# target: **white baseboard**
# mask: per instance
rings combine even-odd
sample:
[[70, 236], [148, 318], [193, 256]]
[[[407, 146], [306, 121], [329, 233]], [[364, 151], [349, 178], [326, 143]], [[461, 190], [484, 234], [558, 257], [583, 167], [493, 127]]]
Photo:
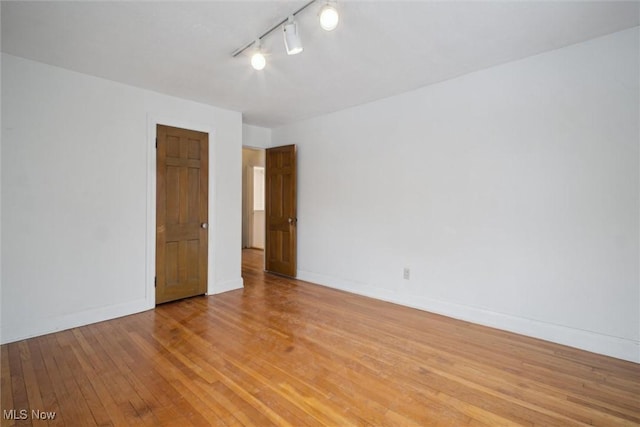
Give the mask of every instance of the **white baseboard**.
[[216, 282], [213, 287], [213, 289], [209, 289], [208, 295], [212, 295], [230, 291], [240, 289], [242, 289], [244, 285], [243, 279], [241, 276], [240, 278], [231, 280], [223, 281]]
[[16, 326], [14, 325], [10, 328], [3, 324], [0, 333], [0, 343], [4, 344], [69, 329], [133, 314], [154, 308], [146, 299], [142, 299], [121, 304], [105, 307], [101, 307], [80, 312], [60, 316], [53, 318], [40, 319], [32, 317], [32, 321]]
[[[304, 271], [298, 271], [298, 279], [422, 310], [444, 315], [450, 317], [521, 334], [629, 361], [640, 363], [640, 342], [544, 322], [438, 300], [420, 297], [413, 297], [409, 300], [402, 299], [387, 290], [372, 287], [332, 277]], [[41, 319], [28, 322], [17, 327], [8, 328], [3, 324], [0, 330], [0, 343], [4, 344], [120, 317], [152, 309], [147, 300], [143, 299], [107, 307], [102, 307], [49, 319]], [[217, 282], [212, 295], [243, 288], [243, 278]]]
[[516, 333], [628, 361], [640, 363], [640, 342], [628, 339], [610, 336], [593, 332], [515, 316], [469, 306], [443, 301], [421, 297], [403, 297], [384, 289], [376, 288], [366, 284], [353, 282], [342, 279], [310, 272], [298, 270], [297, 275], [298, 279], [349, 292], [390, 302], [470, 322]]
[[[7, 326], [4, 323], [0, 329], [0, 344], [4, 344], [86, 325], [117, 318], [145, 311], [154, 308], [155, 303], [143, 299], [106, 307], [101, 307], [80, 312], [51, 318], [40, 319], [31, 317], [31, 321], [16, 325]], [[218, 282], [215, 284], [213, 292], [209, 292], [209, 294], [215, 294], [243, 288], [243, 278], [233, 280]]]

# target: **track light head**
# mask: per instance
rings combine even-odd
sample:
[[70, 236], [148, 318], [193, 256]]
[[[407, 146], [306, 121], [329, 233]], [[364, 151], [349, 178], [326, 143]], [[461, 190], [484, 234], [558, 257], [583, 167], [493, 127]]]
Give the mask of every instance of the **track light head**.
[[[236, 57], [253, 46], [254, 47], [251, 59], [251, 63], [254, 69], [261, 70], [265, 68], [266, 64], [266, 59], [264, 54], [261, 50], [260, 44], [262, 39], [278, 29], [282, 26], [285, 46], [288, 55], [294, 55], [303, 51], [303, 47], [298, 30], [298, 26], [294, 19], [296, 15], [319, 0], [307, 0], [306, 3], [258, 36], [256, 40], [248, 43], [244, 45], [232, 52], [232, 57]], [[330, 32], [338, 26], [339, 16], [336, 6], [336, 0], [323, 0], [324, 5], [320, 10], [319, 14], [321, 27]]]
[[327, 31], [332, 31], [337, 27], [339, 20], [339, 15], [334, 3], [329, 1], [321, 8], [319, 16], [320, 24], [323, 29]]
[[264, 69], [266, 65], [266, 59], [261, 49], [261, 42], [258, 38], [254, 43], [254, 52], [251, 58], [251, 64], [254, 69], [259, 71]]
[[298, 27], [296, 22], [294, 21], [294, 17], [290, 16], [288, 20], [283, 27], [283, 31], [285, 47], [288, 55], [294, 55], [299, 53], [303, 51], [303, 47], [301, 41], [298, 31]]
[[266, 60], [264, 56], [261, 52], [257, 52], [252, 55], [251, 60], [251, 64], [254, 69], [259, 71], [264, 69], [266, 65]]

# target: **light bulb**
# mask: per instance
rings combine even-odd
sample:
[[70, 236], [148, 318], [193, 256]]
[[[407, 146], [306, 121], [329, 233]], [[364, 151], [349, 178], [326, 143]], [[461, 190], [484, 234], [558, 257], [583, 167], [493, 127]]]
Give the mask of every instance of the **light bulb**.
[[331, 4], [328, 3], [322, 7], [320, 14], [320, 24], [323, 29], [327, 31], [332, 31], [337, 27], [339, 20], [339, 15], [337, 9]]
[[259, 71], [260, 70], [264, 69], [266, 65], [266, 60], [263, 54], [259, 51], [255, 53], [254, 53], [251, 58], [251, 64], [254, 69]]

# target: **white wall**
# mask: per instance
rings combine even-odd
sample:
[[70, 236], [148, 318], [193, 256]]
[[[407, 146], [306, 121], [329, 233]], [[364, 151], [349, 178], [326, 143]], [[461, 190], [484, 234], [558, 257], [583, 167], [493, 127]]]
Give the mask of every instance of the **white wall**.
[[242, 138], [244, 147], [259, 148], [263, 149], [271, 147], [271, 129], [262, 127], [245, 124], [242, 125], [243, 134]]
[[[297, 144], [299, 157], [298, 270], [299, 278], [625, 359], [640, 362], [639, 219], [639, 32], [637, 28], [457, 78], [412, 92], [272, 130], [273, 145]], [[411, 279], [402, 280], [403, 267], [411, 268]]]
[[242, 287], [240, 272], [241, 206], [241, 156], [242, 134], [241, 114], [163, 95], [3, 54], [2, 59], [2, 265], [2, 311], [1, 341], [7, 342], [152, 308], [154, 304], [155, 184], [155, 151], [153, 147], [156, 122], [210, 131], [210, 233], [209, 294]]
[[[2, 122], [2, 102], [0, 102], [0, 321], [2, 318], [2, 284], [2, 219], [2, 154], [2, 139], [3, 139], [1, 130], [3, 129]], [[0, 55], [0, 97], [2, 92], [2, 55]], [[2, 332], [0, 327], [0, 344], [1, 342]], [[1, 30], [0, 33], [0, 46], [2, 45], [1, 38]], [[1, 21], [1, 8], [0, 6], [0, 23]]]

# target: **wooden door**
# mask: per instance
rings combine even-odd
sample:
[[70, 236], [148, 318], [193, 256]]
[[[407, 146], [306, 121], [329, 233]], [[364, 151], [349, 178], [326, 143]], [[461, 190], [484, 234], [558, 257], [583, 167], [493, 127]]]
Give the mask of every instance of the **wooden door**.
[[296, 179], [296, 145], [266, 149], [265, 190], [265, 220], [266, 224], [265, 243], [265, 269], [270, 272], [292, 277], [296, 277], [297, 243], [296, 231], [297, 225]]
[[157, 125], [157, 169], [156, 238], [156, 304], [162, 303], [206, 293], [207, 287], [208, 213], [208, 134], [189, 130]]

